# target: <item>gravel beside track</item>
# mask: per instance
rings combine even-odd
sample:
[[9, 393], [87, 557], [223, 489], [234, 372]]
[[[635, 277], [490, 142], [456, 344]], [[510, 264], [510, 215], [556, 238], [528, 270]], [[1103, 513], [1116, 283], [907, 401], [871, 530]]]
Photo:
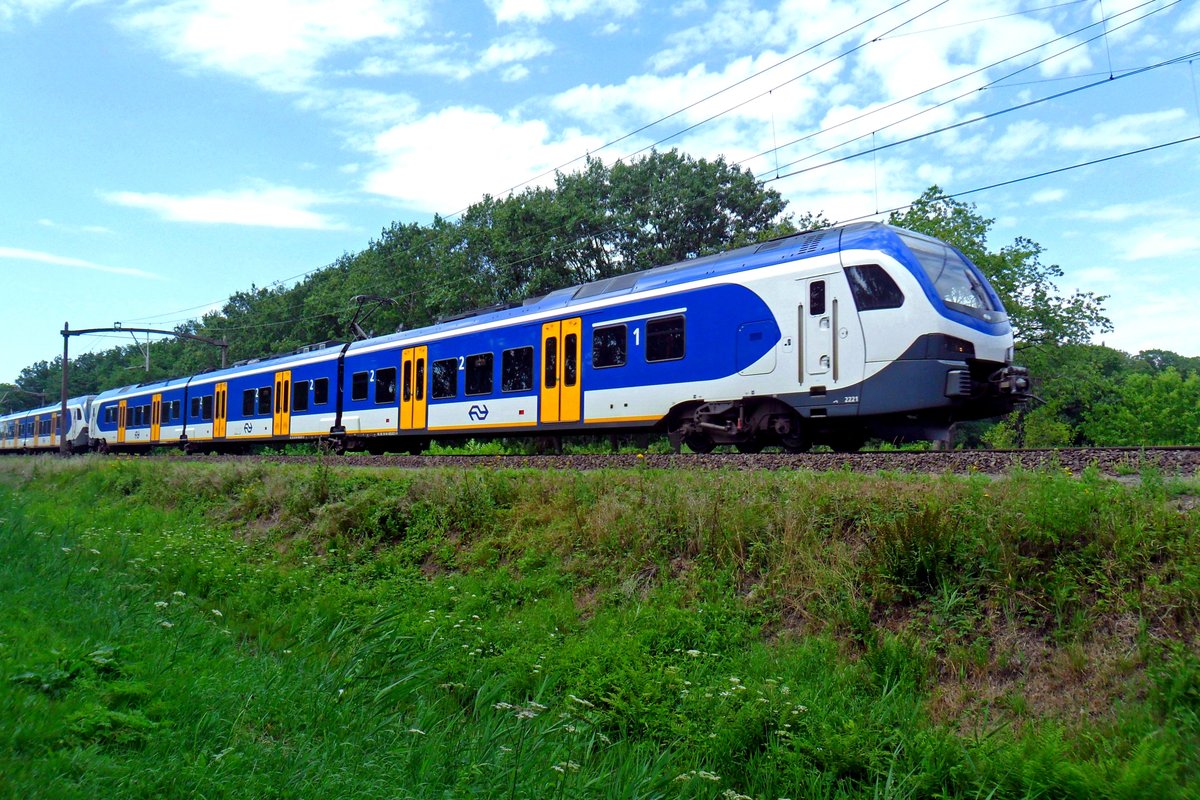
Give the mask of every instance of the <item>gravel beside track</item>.
[[[1150, 467], [1167, 476], [1194, 476], [1200, 473], [1200, 448], [1124, 448], [1000, 451], [893, 452], [786, 454], [744, 454], [726, 453], [702, 455], [623, 454], [512, 456], [429, 456], [349, 454], [325, 458], [329, 465], [410, 468], [477, 468], [585, 470], [647, 467], [661, 469], [850, 471], [868, 473], [887, 471], [914, 473], [1001, 474], [1015, 467], [1033, 470], [1047, 468], [1061, 469], [1076, 474], [1091, 466], [1108, 476], [1136, 475]], [[321, 459], [316, 456], [264, 455], [258, 459], [278, 463], [318, 463]], [[215, 458], [239, 460], [245, 457], [221, 456]]]

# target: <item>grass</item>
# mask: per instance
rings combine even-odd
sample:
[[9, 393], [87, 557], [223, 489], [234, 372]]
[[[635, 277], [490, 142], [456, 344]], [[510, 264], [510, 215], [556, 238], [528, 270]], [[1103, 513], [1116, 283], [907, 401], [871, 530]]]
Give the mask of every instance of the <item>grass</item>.
[[0, 467], [0, 797], [314, 797], [1079, 798], [1191, 797], [1200, 788], [1200, 534], [1195, 483], [1150, 474], [1134, 489], [1098, 477], [1016, 472], [1002, 479], [847, 474], [372, 470], [133, 459], [12, 459]]

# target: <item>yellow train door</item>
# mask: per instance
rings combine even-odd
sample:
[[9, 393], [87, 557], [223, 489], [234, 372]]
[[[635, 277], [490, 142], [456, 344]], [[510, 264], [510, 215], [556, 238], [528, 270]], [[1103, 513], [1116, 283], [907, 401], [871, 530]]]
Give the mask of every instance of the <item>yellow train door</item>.
[[540, 398], [540, 421], [544, 423], [580, 421], [581, 416], [581, 388], [579, 380], [579, 372], [582, 324], [579, 317], [544, 324], [542, 328], [542, 360]]
[[126, 439], [127, 409], [127, 400], [121, 400], [118, 407], [117, 422], [118, 426], [117, 433], [117, 443], [121, 444], [125, 443]]
[[400, 430], [421, 430], [427, 426], [427, 399], [426, 395], [427, 371], [427, 346], [404, 349], [402, 353], [400, 412]]
[[273, 435], [279, 437], [290, 436], [291, 375], [291, 371], [280, 371], [275, 374], [274, 387]]
[[162, 394], [156, 394], [152, 396], [151, 413], [151, 424], [150, 441], [155, 444], [159, 441], [161, 433], [162, 399]]
[[214, 387], [213, 439], [222, 439], [226, 437], [227, 431], [227, 382], [218, 382]]

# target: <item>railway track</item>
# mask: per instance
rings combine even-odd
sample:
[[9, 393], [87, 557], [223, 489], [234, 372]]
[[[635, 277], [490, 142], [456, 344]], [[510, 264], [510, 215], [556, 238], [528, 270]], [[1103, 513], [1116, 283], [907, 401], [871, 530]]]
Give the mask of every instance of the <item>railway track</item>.
[[[1076, 475], [1091, 466], [1106, 476], [1138, 475], [1150, 468], [1165, 476], [1195, 476], [1200, 474], [1200, 447], [1029, 449], [1025, 450], [969, 450], [916, 452], [872, 451], [856, 453], [756, 454], [718, 453], [705, 455], [627, 454], [473, 456], [348, 454], [341, 456], [289, 455], [272, 454], [256, 456], [258, 460], [275, 463], [301, 464], [322, 462], [347, 466], [413, 468], [513, 468], [586, 470], [635, 468], [724, 470], [799, 470], [818, 471], [841, 470], [867, 473], [890, 471], [911, 473], [1000, 474], [1013, 469], [1060, 469]], [[192, 458], [242, 460], [245, 456], [194, 456]]]

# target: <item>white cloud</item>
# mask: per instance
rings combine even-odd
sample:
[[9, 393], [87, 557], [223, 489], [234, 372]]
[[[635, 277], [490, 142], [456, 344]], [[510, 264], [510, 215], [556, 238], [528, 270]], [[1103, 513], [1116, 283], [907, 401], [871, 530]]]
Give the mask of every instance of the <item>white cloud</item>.
[[248, 78], [273, 91], [300, 91], [312, 81], [322, 61], [336, 52], [373, 41], [399, 38], [425, 24], [425, 0], [196, 0], [176, 0], [152, 7], [137, 4], [122, 23], [132, 32], [146, 36], [168, 56], [188, 64]]
[[530, 70], [523, 62], [553, 53], [556, 49], [554, 44], [540, 36], [512, 35], [494, 41], [483, 53], [478, 60], [477, 69], [482, 72], [498, 69], [502, 81], [511, 83], [522, 80], [530, 75]]
[[1073, 212], [1069, 217], [1076, 219], [1087, 221], [1111, 223], [1122, 223], [1132, 219], [1143, 217], [1157, 217], [1162, 216], [1162, 210], [1158, 205], [1144, 204], [1118, 203], [1094, 209]]
[[1008, 126], [1001, 135], [988, 146], [987, 155], [988, 159], [1010, 160], [1027, 158], [1031, 155], [1044, 150], [1050, 135], [1050, 126], [1040, 120], [1023, 120]]
[[487, 4], [492, 10], [497, 22], [506, 23], [523, 21], [544, 22], [554, 17], [569, 21], [579, 16], [591, 14], [599, 15], [630, 16], [638, 10], [640, 4], [639, 0], [486, 0]]
[[310, 209], [315, 206], [327, 203], [327, 199], [309, 191], [287, 187], [269, 187], [226, 192], [212, 192], [204, 195], [184, 196], [126, 191], [106, 193], [103, 198], [114, 204], [150, 211], [167, 221], [314, 230], [340, 230], [346, 227], [325, 216]]
[[[599, 146], [600, 140], [569, 129], [556, 136], [545, 122], [505, 118], [486, 110], [450, 107], [405, 124], [395, 126], [377, 135], [370, 146], [378, 164], [365, 178], [365, 191], [395, 198], [414, 210], [450, 213], [478, 200], [483, 194], [503, 192], [511, 186]], [[553, 175], [542, 180], [552, 183]]]
[[1140, 147], [1157, 143], [1169, 137], [1170, 124], [1187, 120], [1187, 113], [1182, 109], [1177, 108], [1163, 111], [1125, 115], [1111, 119], [1097, 119], [1091, 126], [1077, 126], [1065, 129], [1057, 133], [1054, 138], [1059, 147], [1077, 150], [1109, 150], [1125, 147]]
[[90, 225], [76, 226], [59, 223], [51, 219], [43, 218], [36, 221], [38, 225], [50, 229], [70, 233], [83, 233], [99, 235], [110, 235], [114, 232], [110, 228], [98, 225]]
[[72, 0], [0, 0], [0, 24], [7, 23], [19, 18], [27, 19], [33, 22], [37, 22], [46, 14], [68, 4]]
[[1186, 14], [1184, 18], [1179, 23], [1179, 30], [1190, 33], [1200, 31], [1200, 5], [1194, 5]]
[[1034, 193], [1027, 198], [1029, 203], [1036, 204], [1046, 204], [1057, 203], [1063, 200], [1068, 193], [1062, 189], [1046, 189]]
[[1117, 257], [1127, 261], [1147, 261], [1187, 255], [1195, 256], [1200, 254], [1200, 236], [1188, 230], [1175, 230], [1158, 226], [1147, 226], [1124, 237], [1117, 243]]
[[5, 259], [89, 270], [146, 279], [160, 279], [160, 276], [139, 269], [108, 266], [77, 258], [57, 255], [40, 251], [0, 246], [0, 259]]

